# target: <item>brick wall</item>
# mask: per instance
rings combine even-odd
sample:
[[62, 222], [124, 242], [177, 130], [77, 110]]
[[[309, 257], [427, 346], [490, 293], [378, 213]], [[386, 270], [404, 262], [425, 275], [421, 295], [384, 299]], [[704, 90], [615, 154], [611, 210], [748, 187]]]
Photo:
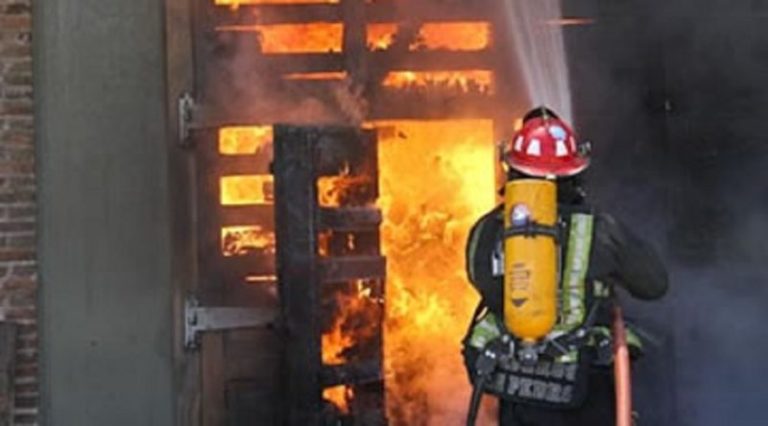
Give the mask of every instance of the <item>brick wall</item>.
[[38, 383], [36, 301], [37, 277], [35, 239], [35, 214], [36, 216], [32, 101], [31, 33], [31, 0], [0, 0], [0, 320], [12, 321], [18, 325], [14, 387], [15, 393], [13, 425], [37, 425], [38, 409]]

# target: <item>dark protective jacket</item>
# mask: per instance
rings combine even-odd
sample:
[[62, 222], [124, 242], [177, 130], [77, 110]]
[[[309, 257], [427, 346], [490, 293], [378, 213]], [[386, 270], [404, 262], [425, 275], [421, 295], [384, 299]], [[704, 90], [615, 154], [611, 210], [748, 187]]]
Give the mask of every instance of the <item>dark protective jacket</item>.
[[[586, 282], [598, 282], [623, 288], [636, 298], [644, 300], [653, 300], [661, 297], [668, 291], [668, 278], [666, 269], [653, 248], [608, 214], [597, 212], [582, 203], [570, 204], [560, 203], [559, 210], [560, 219], [567, 219], [573, 213], [588, 213], [594, 216], [593, 234]], [[578, 405], [566, 410], [561, 409], [551, 410], [545, 405], [518, 404], [508, 400], [501, 400], [500, 424], [534, 426], [584, 425], [597, 426], [611, 424], [613, 417], [613, 391], [610, 370], [599, 366], [589, 368], [582, 363], [576, 381], [583, 383], [574, 388], [574, 392], [582, 395], [574, 398]], [[498, 318], [503, 318], [503, 277], [493, 272], [492, 262], [495, 252], [499, 251], [503, 235], [503, 206], [498, 206], [480, 219], [471, 230], [467, 245], [467, 269], [470, 280], [482, 296], [482, 304]], [[464, 357], [471, 376], [478, 351], [467, 345], [465, 340]], [[595, 348], [585, 349], [582, 362], [588, 363], [595, 359]], [[607, 314], [598, 322], [606, 325], [610, 320]]]
[[[592, 248], [587, 276], [587, 281], [600, 281], [605, 284], [619, 286], [627, 290], [633, 297], [643, 300], [654, 300], [662, 297], [668, 290], [668, 277], [666, 269], [653, 248], [647, 243], [639, 238], [624, 225], [606, 213], [596, 213]], [[495, 314], [501, 315], [503, 311], [503, 277], [493, 275], [491, 261], [494, 251], [501, 240], [503, 229], [502, 206], [498, 206], [480, 219], [472, 228], [468, 241], [466, 263], [470, 280], [480, 293], [486, 306]], [[567, 216], [571, 211], [584, 210], [585, 206], [567, 205], [559, 205], [560, 216]]]

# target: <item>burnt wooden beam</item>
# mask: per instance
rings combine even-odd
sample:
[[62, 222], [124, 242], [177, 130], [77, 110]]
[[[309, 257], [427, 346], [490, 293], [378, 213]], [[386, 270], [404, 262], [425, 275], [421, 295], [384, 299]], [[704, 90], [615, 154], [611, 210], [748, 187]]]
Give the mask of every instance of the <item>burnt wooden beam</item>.
[[248, 275], [276, 275], [275, 259], [273, 254], [261, 253], [255, 252], [239, 256], [229, 256], [227, 257], [219, 255], [215, 260], [212, 260], [215, 264], [214, 268], [222, 274], [232, 276], [244, 277]]
[[315, 210], [317, 206], [317, 190], [314, 184], [316, 174], [313, 161], [315, 157], [317, 130], [283, 125], [277, 125], [274, 129], [274, 146], [275, 158], [273, 166], [275, 181], [278, 290], [281, 304], [281, 316], [284, 333], [283, 358], [284, 362], [282, 372], [284, 381], [282, 397], [283, 424], [291, 426], [317, 425], [321, 416], [319, 408], [322, 399], [319, 372], [322, 366], [319, 321], [319, 283], [316, 258], [317, 254], [317, 227]]
[[374, 2], [366, 5], [366, 14], [368, 18], [368, 22], [385, 23], [391, 22], [396, 23], [411, 19], [415, 19], [421, 22], [452, 22], [483, 21], [490, 20], [498, 9], [481, 3], [498, 3], [498, 0], [484, 0], [469, 2], [421, 2], [415, 7], [404, 7], [395, 5], [391, 2]]
[[427, 50], [419, 50], [401, 54], [393, 55], [386, 51], [377, 51], [371, 52], [371, 66], [383, 68], [390, 70], [408, 71], [481, 70], [493, 70], [498, 60], [491, 50], [473, 51]]
[[262, 204], [260, 205], [234, 206], [225, 206], [221, 207], [220, 220], [222, 226], [258, 225], [269, 230], [274, 228], [274, 206], [271, 204]]
[[331, 52], [326, 53], [312, 53], [290, 54], [267, 54], [262, 56], [264, 67], [274, 72], [286, 74], [291, 73], [330, 72], [339, 71], [344, 71], [344, 59], [342, 54]]
[[320, 228], [336, 231], [348, 232], [375, 229], [377, 230], [382, 221], [382, 214], [379, 209], [360, 207], [348, 207], [336, 209], [320, 209]]
[[323, 387], [331, 387], [341, 385], [359, 385], [383, 381], [382, 366], [382, 362], [379, 358], [370, 360], [349, 362], [341, 365], [324, 365], [321, 372], [321, 382]]
[[322, 272], [323, 281], [328, 282], [338, 282], [349, 281], [359, 279], [368, 279], [381, 278], [386, 275], [386, 258], [379, 256], [349, 256], [345, 257], [327, 258], [320, 261], [320, 268]]
[[216, 161], [212, 168], [217, 175], [223, 176], [228, 175], [242, 175], [265, 174], [269, 174], [269, 165], [270, 161], [266, 156], [260, 155], [218, 155]]
[[366, 18], [366, 6], [364, 1], [356, 0], [340, 0], [340, 6], [344, 23], [343, 44], [343, 48], [345, 67], [352, 82], [360, 87], [367, 81], [368, 56]]
[[341, 22], [341, 12], [337, 4], [322, 4], [248, 5], [243, 4], [234, 9], [227, 7], [216, 7], [212, 12], [212, 21], [219, 25], [259, 25], [282, 24], [300, 24], [314, 22]]
[[[236, 10], [226, 6], [215, 7], [211, 10], [208, 22], [216, 26], [249, 25], [299, 24], [315, 22], [322, 22], [326, 23], [341, 22], [345, 20], [344, 1], [339, 4], [328, 4], [240, 5]], [[356, 1], [362, 10], [363, 15], [356, 21], [362, 24], [369, 23], [397, 23], [409, 19], [415, 18], [422, 22], [449, 22], [488, 21], [493, 19], [495, 9], [488, 7], [478, 6], [475, 2], [468, 6], [464, 3], [441, 3], [433, 7], [410, 7], [406, 9], [396, 7], [390, 4], [375, 3], [367, 4], [361, 1]]]
[[445, 117], [462, 118], [491, 119], [496, 118], [503, 110], [498, 107], [496, 97], [492, 95], [468, 94], [450, 90], [444, 92], [415, 89], [411, 90], [382, 89], [377, 92], [371, 105], [370, 116], [372, 120], [405, 119], [445, 119]]

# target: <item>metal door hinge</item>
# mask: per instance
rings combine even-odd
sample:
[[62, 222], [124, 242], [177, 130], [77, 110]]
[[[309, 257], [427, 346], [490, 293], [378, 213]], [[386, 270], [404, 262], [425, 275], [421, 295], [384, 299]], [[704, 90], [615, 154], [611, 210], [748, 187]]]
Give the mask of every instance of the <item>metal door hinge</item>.
[[201, 332], [227, 330], [271, 326], [275, 322], [277, 315], [277, 309], [265, 308], [231, 307], [213, 307], [201, 306], [193, 296], [185, 301], [185, 348], [194, 350], [199, 344], [199, 336]]

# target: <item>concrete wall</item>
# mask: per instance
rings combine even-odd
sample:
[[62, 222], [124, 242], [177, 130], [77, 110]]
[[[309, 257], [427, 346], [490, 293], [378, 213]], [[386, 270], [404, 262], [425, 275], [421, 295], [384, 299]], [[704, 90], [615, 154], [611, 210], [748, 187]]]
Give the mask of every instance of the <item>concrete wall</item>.
[[40, 189], [39, 239], [43, 370], [42, 412], [44, 425], [166, 426], [174, 423], [173, 372], [173, 318], [171, 301], [166, 108], [163, 3], [152, 0], [60, 0], [35, 7], [33, 39], [34, 43], [36, 103], [35, 108]]

